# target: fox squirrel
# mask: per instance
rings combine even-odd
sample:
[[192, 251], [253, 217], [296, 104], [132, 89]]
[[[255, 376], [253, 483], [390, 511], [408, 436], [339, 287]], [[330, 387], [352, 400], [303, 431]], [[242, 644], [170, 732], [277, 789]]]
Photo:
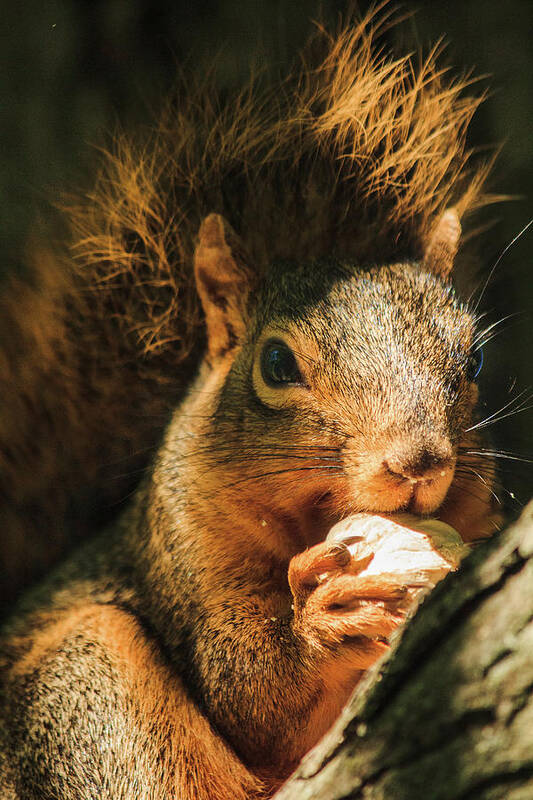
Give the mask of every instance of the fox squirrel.
[[[7, 303], [20, 341], [35, 343], [35, 368], [21, 383], [15, 358], [4, 358], [3, 374], [18, 382], [26, 408], [33, 409], [44, 386], [42, 414], [48, 435], [71, 440], [74, 455], [62, 467], [66, 483], [85, 471], [91, 481], [112, 452], [135, 465], [135, 450], [151, 446], [168, 407], [175, 405], [161, 445], [120, 520], [83, 545], [67, 562], [25, 598], [4, 631], [1, 655], [0, 783], [3, 798], [129, 798], [197, 800], [269, 797], [334, 720], [362, 674], [388, 647], [387, 637], [405, 617], [400, 601], [407, 587], [385, 575], [366, 579], [346, 572], [346, 546], [324, 541], [334, 523], [353, 512], [436, 514], [470, 541], [494, 532], [499, 518], [492, 501], [493, 463], [480, 457], [474, 426], [481, 341], [474, 311], [457, 298], [449, 277], [459, 247], [460, 217], [488, 200], [481, 190], [487, 167], [466, 169], [465, 129], [479, 100], [464, 96], [464, 83], [446, 82], [431, 56], [417, 72], [409, 58], [388, 58], [374, 43], [381, 22], [374, 15], [332, 37], [321, 32], [324, 55], [278, 87], [245, 91], [226, 105], [192, 91], [167, 113], [153, 140], [137, 150], [123, 139], [86, 202], [71, 210], [76, 232], [73, 267], [57, 270], [41, 255], [42, 289], [26, 289], [26, 306], [35, 305], [42, 327]], [[23, 448], [35, 427], [1, 432], [5, 467], [35, 457]], [[59, 473], [53, 464], [45, 475], [53, 486]]]

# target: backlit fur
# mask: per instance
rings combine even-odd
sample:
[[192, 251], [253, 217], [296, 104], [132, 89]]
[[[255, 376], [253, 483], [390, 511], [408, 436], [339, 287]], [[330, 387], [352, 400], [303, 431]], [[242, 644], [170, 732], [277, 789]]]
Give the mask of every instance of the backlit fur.
[[[467, 374], [477, 321], [446, 281], [421, 264], [436, 216], [452, 201], [462, 214], [481, 202], [482, 170], [467, 176], [464, 131], [478, 100], [463, 98], [461, 84], [445, 84], [432, 58], [416, 73], [408, 60], [377, 55], [372, 43], [379, 20], [370, 18], [332, 39], [322, 33], [323, 59], [264, 95], [254, 87], [224, 108], [203, 93], [201, 106], [192, 96], [167, 116], [145, 150], [121, 142], [84, 209], [75, 212], [75, 265], [58, 284], [57, 304], [44, 303], [42, 314], [62, 345], [57, 350], [38, 337], [38, 352], [46, 356], [38, 381], [26, 383], [26, 402], [51, 378], [47, 433], [73, 431], [73, 462], [90, 477], [115, 440], [131, 436], [122, 447], [127, 453], [163, 425], [145, 422], [135, 431], [135, 414], [174, 407], [163, 442], [120, 523], [84, 547], [24, 603], [3, 633], [1, 673], [0, 789], [9, 800], [60, 796], [65, 800], [93, 796], [118, 800], [235, 800], [270, 796], [310, 747], [329, 728], [364, 671], [388, 648], [388, 636], [405, 618], [405, 589], [389, 575], [363, 578], [347, 573], [343, 550], [322, 541], [330, 525], [348, 512], [411, 510], [438, 515], [456, 525], [466, 540], [489, 534], [499, 523], [491, 505], [492, 464], [473, 493], [460, 468], [475, 412], [477, 389]], [[202, 318], [192, 280], [192, 245], [206, 211], [223, 211], [242, 236], [243, 282], [222, 280], [233, 272], [201, 248], [218, 240], [213, 218], [202, 229], [195, 262], [209, 338], [206, 358], [199, 358], [194, 343]], [[274, 333], [294, 349], [304, 380], [287, 388], [268, 389], [257, 366], [264, 338]], [[440, 465], [425, 481], [400, 480], [398, 471], [430, 454]], [[176, 402], [194, 362], [200, 366], [181, 403]], [[54, 406], [63, 379], [72, 380], [72, 390]], [[233, 245], [223, 256], [238, 263]]]
[[202, 318], [192, 272], [192, 249], [202, 218], [211, 211], [222, 212], [241, 236], [260, 275], [276, 257], [310, 262], [334, 254], [357, 261], [378, 263], [421, 256], [434, 221], [452, 203], [462, 216], [491, 199], [481, 191], [487, 168], [474, 159], [465, 144], [466, 128], [481, 99], [469, 93], [469, 80], [454, 77], [439, 67], [435, 50], [427, 58], [395, 56], [380, 48], [380, 31], [394, 20], [388, 8], [332, 34], [318, 29], [294, 71], [278, 84], [253, 81], [239, 93], [222, 100], [207, 80], [186, 76], [155, 129], [144, 135], [120, 136], [104, 156], [94, 188], [67, 203], [73, 230], [69, 251], [50, 253], [41, 242], [33, 245], [30, 260], [34, 276], [32, 286], [13, 286], [3, 300], [0, 367], [0, 382], [13, 390], [3, 391], [0, 418], [0, 481], [4, 496], [5, 596], [12, 596], [18, 585], [45, 569], [65, 548], [65, 539], [95, 528], [101, 515], [108, 517], [137, 482], [172, 409], [195, 370], [204, 345]]

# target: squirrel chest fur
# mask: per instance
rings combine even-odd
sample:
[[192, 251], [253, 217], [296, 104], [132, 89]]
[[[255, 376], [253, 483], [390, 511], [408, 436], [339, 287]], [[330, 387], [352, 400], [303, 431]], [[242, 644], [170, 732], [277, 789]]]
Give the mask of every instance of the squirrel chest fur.
[[[302, 258], [274, 257], [261, 276], [254, 264], [254, 232], [235, 234], [222, 215], [205, 212], [190, 259], [205, 321], [207, 343], [199, 371], [172, 417], [151, 469], [116, 528], [92, 540], [27, 600], [4, 634], [0, 779], [4, 798], [129, 798], [196, 800], [269, 797], [335, 719], [364, 671], [388, 648], [388, 636], [405, 618], [401, 599], [407, 588], [389, 575], [364, 578], [346, 571], [346, 548], [324, 540], [334, 523], [355, 512], [432, 514], [456, 528], [466, 542], [491, 534], [498, 521], [491, 504], [491, 471], [472, 493], [463, 466], [475, 444], [476, 377], [480, 356], [475, 314], [455, 296], [449, 277], [459, 244], [461, 197], [454, 208], [434, 207], [409, 224], [385, 192], [387, 178], [402, 140], [380, 155], [392, 164], [368, 194], [406, 234], [399, 258], [394, 257], [394, 236], [376, 243], [376, 257], [355, 258], [353, 248], [343, 247], [354, 231], [322, 220], [325, 245], [337, 255]], [[390, 73], [367, 55], [366, 67], [380, 68], [383, 83]], [[350, 146], [346, 132], [338, 137], [345, 156]], [[309, 190], [306, 214], [318, 200]], [[409, 176], [414, 179], [417, 160], [412, 154]], [[327, 126], [327, 107], [315, 122]], [[416, 252], [415, 226], [424, 245]], [[440, 200], [453, 195], [453, 179]], [[276, 180], [263, 174], [275, 194]], [[327, 244], [326, 228], [338, 246]], [[388, 247], [390, 257], [375, 264]]]

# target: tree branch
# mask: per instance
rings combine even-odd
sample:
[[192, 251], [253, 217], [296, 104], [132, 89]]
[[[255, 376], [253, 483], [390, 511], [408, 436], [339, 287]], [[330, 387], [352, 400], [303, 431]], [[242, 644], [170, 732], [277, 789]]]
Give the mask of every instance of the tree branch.
[[294, 774], [275, 796], [277, 800], [469, 800], [531, 800], [533, 794], [533, 501], [507, 532], [480, 546], [464, 561], [459, 572], [448, 575], [425, 600], [386, 660], [371, 670], [328, 735], [304, 759]]

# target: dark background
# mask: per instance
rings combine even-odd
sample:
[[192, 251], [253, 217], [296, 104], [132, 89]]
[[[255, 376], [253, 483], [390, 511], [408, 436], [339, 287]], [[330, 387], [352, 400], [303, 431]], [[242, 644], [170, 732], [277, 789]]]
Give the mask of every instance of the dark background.
[[[189, 3], [158, 0], [28, 0], [20, 4], [12, 1], [2, 8], [1, 130], [0, 193], [2, 204], [0, 231], [3, 252], [0, 274], [24, 270], [23, 243], [49, 213], [49, 206], [62, 190], [88, 183], [98, 157], [93, 145], [104, 142], [117, 127], [130, 128], [155, 116], [161, 99], [171, 89], [178, 69], [203, 69], [216, 58], [218, 82], [224, 87], [240, 83], [252, 64], [271, 63], [276, 70], [292, 60], [312, 28], [312, 20], [330, 20], [347, 11], [349, 5], [338, 0], [269, 0], [197, 0]], [[425, 48], [443, 36], [448, 45], [443, 58], [460, 72], [472, 67], [492, 93], [472, 124], [471, 141], [474, 146], [503, 146], [490, 188], [517, 198], [490, 210], [488, 216], [495, 224], [482, 236], [482, 257], [487, 270], [533, 215], [532, 80], [533, 1], [529, 0], [468, 0], [401, 7], [417, 12], [390, 36], [403, 48]], [[489, 411], [495, 410], [531, 384], [533, 343], [532, 227], [506, 254], [489, 286], [484, 305], [493, 320], [519, 311], [487, 349], [484, 376]], [[531, 456], [533, 449], [533, 418], [531, 410], [512, 416], [493, 427], [498, 446]], [[504, 482], [524, 502], [533, 492], [533, 470], [520, 462], [509, 462]], [[363, 13], [370, 5], [361, 1], [357, 6]]]

